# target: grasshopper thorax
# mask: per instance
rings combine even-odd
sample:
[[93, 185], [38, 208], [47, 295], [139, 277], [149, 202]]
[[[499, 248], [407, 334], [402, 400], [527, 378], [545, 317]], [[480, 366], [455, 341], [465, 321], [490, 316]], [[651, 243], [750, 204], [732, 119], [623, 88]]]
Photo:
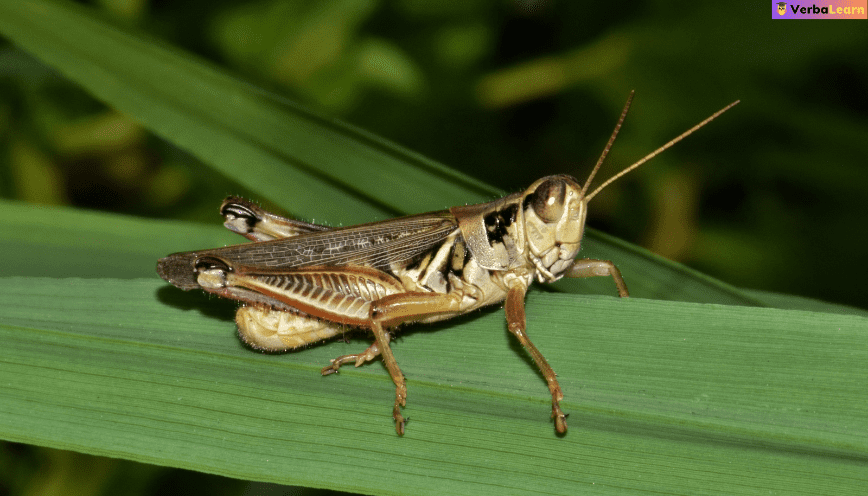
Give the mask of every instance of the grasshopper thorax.
[[573, 177], [565, 175], [556, 175], [542, 178], [533, 183], [522, 195], [521, 204], [528, 257], [536, 267], [538, 280], [550, 282], [559, 279], [571, 265], [580, 248], [587, 211], [587, 204], [581, 187]]

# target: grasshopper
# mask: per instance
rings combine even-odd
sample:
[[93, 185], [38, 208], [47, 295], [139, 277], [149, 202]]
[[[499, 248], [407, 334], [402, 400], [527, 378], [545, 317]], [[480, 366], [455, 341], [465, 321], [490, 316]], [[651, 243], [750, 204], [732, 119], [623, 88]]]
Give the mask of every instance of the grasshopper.
[[406, 421], [400, 410], [406, 405], [406, 380], [389, 346], [399, 323], [442, 321], [485, 306], [504, 302], [508, 330], [520, 341], [546, 379], [552, 399], [552, 416], [557, 433], [567, 433], [566, 415], [559, 406], [563, 396], [555, 372], [527, 335], [524, 299], [532, 280], [551, 283], [561, 278], [612, 277], [620, 297], [628, 297], [628, 289], [617, 267], [609, 260], [575, 259], [581, 245], [589, 201], [608, 185], [670, 147], [738, 103], [732, 103], [609, 179], [591, 193], [586, 192], [616, 138], [633, 98], [631, 93], [605, 149], [582, 187], [571, 175], [543, 176], [524, 191], [489, 202], [348, 227], [333, 228], [280, 217], [238, 197], [228, 197], [220, 208], [227, 228], [248, 238], [252, 243], [173, 254], [158, 261], [157, 272], [165, 280], [184, 290], [198, 289], [243, 302], [235, 317], [240, 337], [252, 348], [269, 351], [288, 351], [341, 334], [348, 326], [371, 330], [375, 340], [364, 352], [337, 357], [320, 372], [324, 375], [335, 373], [348, 362], [359, 366], [380, 356], [396, 387], [392, 413], [398, 435], [404, 435]]

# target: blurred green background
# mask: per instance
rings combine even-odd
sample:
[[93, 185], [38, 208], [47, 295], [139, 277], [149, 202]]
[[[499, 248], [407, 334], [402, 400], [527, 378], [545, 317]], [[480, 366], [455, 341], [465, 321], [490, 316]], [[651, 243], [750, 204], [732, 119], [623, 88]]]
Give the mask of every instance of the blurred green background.
[[[545, 174], [569, 173], [583, 180], [601, 151], [630, 90], [637, 90], [635, 103], [598, 183], [735, 99], [743, 100], [734, 110], [640, 170], [624, 178], [594, 200], [587, 224], [738, 286], [806, 296], [867, 308], [865, 255], [868, 178], [868, 21], [772, 21], [768, 3], [505, 1], [432, 2], [423, 0], [217, 1], [99, 0], [86, 2], [112, 20], [189, 51], [251, 83], [396, 142], [507, 191], [517, 191]], [[217, 206], [226, 194], [252, 195], [179, 149], [151, 135], [135, 121], [107, 107], [15, 46], [4, 42], [0, 51], [0, 196], [25, 202], [68, 205], [155, 218], [180, 218], [218, 224]], [[153, 494], [182, 489], [209, 494], [284, 494], [286, 489], [51, 450], [4, 443], [0, 456], [0, 494], [88, 494]]]

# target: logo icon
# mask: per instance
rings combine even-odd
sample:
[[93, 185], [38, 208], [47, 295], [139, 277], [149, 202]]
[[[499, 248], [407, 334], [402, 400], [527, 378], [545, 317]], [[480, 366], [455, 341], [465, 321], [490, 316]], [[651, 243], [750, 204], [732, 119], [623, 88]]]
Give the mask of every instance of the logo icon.
[[809, 5], [792, 1], [772, 0], [772, 19], [785, 20], [812, 19], [868, 19], [868, 0], [830, 0], [822, 6], [816, 4], [814, 0]]

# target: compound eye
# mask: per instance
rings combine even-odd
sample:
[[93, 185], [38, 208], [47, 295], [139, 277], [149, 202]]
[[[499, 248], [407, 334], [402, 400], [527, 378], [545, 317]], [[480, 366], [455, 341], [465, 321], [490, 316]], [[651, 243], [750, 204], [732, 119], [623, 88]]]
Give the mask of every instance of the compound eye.
[[531, 206], [538, 217], [547, 223], [553, 223], [559, 221], [564, 213], [566, 189], [566, 185], [564, 181], [560, 179], [554, 178], [543, 182], [539, 186], [532, 195]]

